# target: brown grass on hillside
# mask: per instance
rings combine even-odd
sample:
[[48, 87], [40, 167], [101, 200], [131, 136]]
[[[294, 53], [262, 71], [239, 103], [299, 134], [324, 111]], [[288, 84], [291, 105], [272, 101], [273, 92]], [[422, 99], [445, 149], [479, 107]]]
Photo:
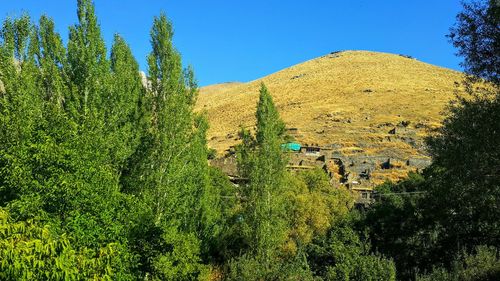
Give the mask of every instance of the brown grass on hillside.
[[[340, 146], [343, 153], [349, 154], [382, 155], [393, 154], [402, 159], [414, 155], [425, 155], [422, 145], [422, 137], [428, 134], [429, 129], [436, 128], [442, 120], [442, 112], [457, 90], [456, 84], [462, 80], [462, 73], [397, 55], [364, 51], [346, 51], [331, 54], [296, 65], [265, 77], [248, 83], [227, 83], [205, 87], [201, 89], [196, 109], [206, 111], [210, 122], [210, 129], [208, 133], [209, 146], [222, 153], [237, 142], [237, 134], [240, 125], [252, 127], [255, 122], [255, 110], [260, 82], [264, 82], [270, 91], [283, 119], [289, 128], [298, 128], [296, 139], [303, 144], [334, 145]], [[394, 135], [388, 132], [394, 128], [398, 131]], [[407, 121], [406, 127], [397, 126]]]

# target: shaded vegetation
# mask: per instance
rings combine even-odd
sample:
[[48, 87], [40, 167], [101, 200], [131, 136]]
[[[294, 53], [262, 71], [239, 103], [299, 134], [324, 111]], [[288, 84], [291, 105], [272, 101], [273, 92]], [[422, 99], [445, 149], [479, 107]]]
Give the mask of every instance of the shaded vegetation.
[[498, 280], [498, 246], [500, 242], [500, 134], [500, 91], [498, 67], [500, 28], [500, 6], [494, 1], [475, 1], [464, 4], [464, 11], [457, 16], [457, 24], [451, 29], [450, 40], [458, 49], [458, 54], [463, 57], [467, 76], [464, 80], [466, 95], [458, 95], [456, 100], [450, 104], [442, 127], [427, 138], [427, 144], [434, 163], [420, 175], [411, 175], [408, 179], [396, 184], [388, 183], [379, 187], [381, 198], [366, 214], [365, 219], [359, 223], [360, 229], [367, 233], [375, 249], [394, 259], [399, 279], [406, 280]]

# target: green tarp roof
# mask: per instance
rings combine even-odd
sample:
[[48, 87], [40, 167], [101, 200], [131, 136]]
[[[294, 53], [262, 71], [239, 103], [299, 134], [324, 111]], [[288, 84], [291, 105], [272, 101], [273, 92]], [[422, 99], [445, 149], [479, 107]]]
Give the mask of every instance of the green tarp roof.
[[289, 143], [285, 143], [281, 145], [282, 149], [286, 150], [299, 151], [300, 151], [301, 147], [302, 146], [298, 143], [295, 143], [291, 142]]

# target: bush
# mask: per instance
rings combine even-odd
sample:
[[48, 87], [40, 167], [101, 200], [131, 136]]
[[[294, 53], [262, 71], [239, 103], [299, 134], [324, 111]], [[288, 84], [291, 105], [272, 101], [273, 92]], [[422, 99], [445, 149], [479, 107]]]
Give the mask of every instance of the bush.
[[73, 246], [71, 237], [65, 234], [57, 235], [49, 225], [42, 225], [40, 221], [36, 220], [13, 222], [8, 213], [5, 209], [0, 209], [0, 279], [5, 280], [81, 280], [88, 279], [111, 280], [131, 280], [131, 274], [127, 270], [127, 265], [134, 262], [121, 244], [111, 243], [102, 248], [96, 250], [83, 247], [78, 249]]
[[499, 253], [497, 249], [493, 247], [480, 246], [476, 248], [476, 254], [466, 254], [460, 259], [454, 262], [451, 270], [447, 270], [443, 268], [435, 268], [430, 274], [417, 276], [417, 281], [491, 281], [500, 280], [500, 262]]

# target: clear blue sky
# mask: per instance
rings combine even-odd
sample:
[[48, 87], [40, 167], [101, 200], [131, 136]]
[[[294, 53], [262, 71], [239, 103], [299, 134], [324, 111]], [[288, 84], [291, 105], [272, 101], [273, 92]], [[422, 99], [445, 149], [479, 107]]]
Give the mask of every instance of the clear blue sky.
[[[183, 56], [184, 65], [193, 65], [200, 85], [205, 85], [229, 81], [250, 81], [295, 64], [338, 50], [368, 50], [411, 55], [424, 62], [459, 70], [460, 59], [454, 56], [455, 51], [445, 37], [457, 14], [461, 9], [459, 0], [420, 0], [416, 1], [394, 0], [302, 0], [249, 0], [245, 1], [231, 0], [145, 0], [141, 1], [125, 0], [95, 0], [96, 10], [109, 49], [114, 33], [119, 33], [127, 40], [140, 64], [142, 70], [147, 71], [146, 57], [150, 49], [149, 40], [149, 31], [153, 17], [164, 11], [173, 23], [175, 31], [174, 43]], [[66, 41], [68, 26], [76, 22], [76, 0], [0, 0], [0, 19], [28, 12], [36, 21], [41, 14], [47, 14], [55, 20], [58, 30]]]

